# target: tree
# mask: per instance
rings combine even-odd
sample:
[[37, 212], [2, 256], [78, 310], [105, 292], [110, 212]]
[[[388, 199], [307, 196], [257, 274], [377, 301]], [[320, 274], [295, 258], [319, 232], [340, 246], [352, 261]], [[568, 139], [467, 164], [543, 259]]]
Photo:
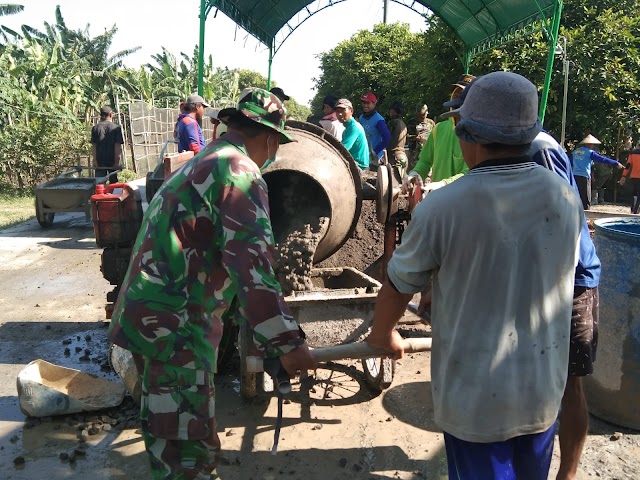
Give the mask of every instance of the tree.
[[[637, 135], [640, 131], [638, 120], [640, 116], [640, 54], [640, 0], [565, 0], [560, 33], [567, 38], [569, 59], [572, 63], [569, 81], [566, 133], [569, 149], [588, 133], [593, 133], [604, 142], [604, 150], [611, 155], [615, 154], [618, 141], [624, 141], [629, 133]], [[330, 93], [356, 100], [365, 89], [371, 88], [381, 99], [381, 111], [385, 111], [389, 97], [400, 98], [408, 109], [418, 103], [428, 103], [432, 114], [439, 114], [444, 110], [442, 104], [451, 92], [451, 85], [462, 72], [461, 55], [464, 47], [458, 37], [436, 16], [425, 18], [426, 29], [422, 34], [412, 35], [397, 25], [377, 26], [372, 31], [357, 32], [352, 38], [320, 56], [322, 73], [315, 82], [318, 92], [312, 103], [315, 111], [319, 110], [322, 97]], [[496, 70], [514, 71], [527, 77], [542, 90], [549, 46], [543, 32], [538, 32], [476, 56], [472, 61], [470, 73], [479, 75]], [[563, 80], [561, 61], [556, 61], [553, 70], [544, 127], [558, 138], [561, 127]]]
[[[238, 86], [241, 91], [249, 87], [255, 87], [266, 88], [267, 84], [267, 78], [260, 73], [252, 70], [242, 69], [238, 69]], [[276, 86], [275, 82], [272, 82], [272, 86]]]
[[356, 101], [367, 91], [372, 91], [378, 96], [379, 102], [378, 109], [385, 114], [392, 102], [397, 99], [405, 100], [409, 94], [405, 81], [407, 63], [421, 41], [420, 34], [411, 34], [408, 25], [397, 23], [388, 25], [380, 24], [374, 26], [373, 31], [360, 31], [328, 52], [320, 54], [321, 74], [315, 83], [318, 92], [312, 101], [312, 111], [321, 111], [322, 100], [328, 93]]
[[[626, 139], [617, 137], [620, 131], [633, 130], [638, 133], [636, 119], [640, 118], [640, 75], [640, 4], [637, 0], [617, 1], [566, 0], [560, 32], [567, 38], [568, 57], [571, 62], [566, 125], [566, 136], [569, 149], [589, 133], [595, 134], [603, 143], [604, 150], [614, 156], [619, 143]], [[524, 75], [541, 88], [543, 83], [548, 45], [541, 32], [480, 56], [474, 60], [474, 73], [482, 73], [498, 69], [515, 71]], [[561, 62], [555, 61], [544, 127], [558, 138], [561, 128], [563, 78]]]
[[0, 4], [0, 16], [4, 16], [16, 14], [23, 11], [24, 10], [24, 6], [16, 4]]

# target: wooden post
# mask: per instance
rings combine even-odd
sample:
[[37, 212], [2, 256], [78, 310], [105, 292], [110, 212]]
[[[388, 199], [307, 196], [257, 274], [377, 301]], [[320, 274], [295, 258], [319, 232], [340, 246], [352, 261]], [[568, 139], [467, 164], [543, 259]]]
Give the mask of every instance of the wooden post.
[[[119, 97], [117, 93], [115, 95], [115, 103], [118, 121], [118, 122], [122, 130], [123, 121], [120, 109], [120, 106]], [[123, 159], [124, 167], [126, 169], [128, 169], [128, 165], [126, 152], [126, 148], [121, 147]], [[124, 128], [123, 131], [124, 133]]]

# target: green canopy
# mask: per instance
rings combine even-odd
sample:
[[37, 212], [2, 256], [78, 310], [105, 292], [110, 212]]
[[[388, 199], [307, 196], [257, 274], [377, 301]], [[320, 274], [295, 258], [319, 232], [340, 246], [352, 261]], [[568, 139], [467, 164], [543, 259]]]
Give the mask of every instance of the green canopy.
[[[390, 0], [421, 14], [432, 13], [442, 19], [461, 40], [466, 48], [461, 62], [467, 72], [473, 55], [504, 44], [538, 29], [545, 31], [549, 44], [549, 51], [545, 81], [540, 106], [540, 116], [543, 120], [547, 101], [550, 79], [563, 4], [560, 0]], [[269, 81], [273, 56], [285, 40], [310, 17], [329, 7], [347, 0], [318, 0], [314, 1], [292, 0], [201, 0], [200, 27], [199, 92], [202, 93], [202, 71], [204, 59], [204, 35], [206, 19], [212, 8], [220, 11], [269, 48]]]

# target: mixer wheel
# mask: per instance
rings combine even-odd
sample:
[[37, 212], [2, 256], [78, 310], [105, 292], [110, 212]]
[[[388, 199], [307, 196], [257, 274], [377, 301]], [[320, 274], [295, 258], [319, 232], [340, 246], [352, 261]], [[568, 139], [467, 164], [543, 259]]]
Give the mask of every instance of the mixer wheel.
[[380, 165], [377, 170], [376, 193], [376, 218], [378, 222], [384, 224], [389, 220], [392, 213], [393, 191], [393, 184], [391, 168], [387, 165]]
[[396, 361], [388, 358], [370, 358], [368, 359], [363, 359], [362, 362], [366, 382], [368, 386], [375, 390], [380, 391], [389, 388], [393, 381]]

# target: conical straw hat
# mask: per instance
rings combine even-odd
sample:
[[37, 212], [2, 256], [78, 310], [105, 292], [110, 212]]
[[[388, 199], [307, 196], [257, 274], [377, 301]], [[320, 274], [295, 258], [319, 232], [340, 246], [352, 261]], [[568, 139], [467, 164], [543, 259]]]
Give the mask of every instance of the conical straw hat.
[[597, 139], [597, 138], [590, 134], [582, 140], [579, 144], [583, 144], [598, 145], [602, 143]]

